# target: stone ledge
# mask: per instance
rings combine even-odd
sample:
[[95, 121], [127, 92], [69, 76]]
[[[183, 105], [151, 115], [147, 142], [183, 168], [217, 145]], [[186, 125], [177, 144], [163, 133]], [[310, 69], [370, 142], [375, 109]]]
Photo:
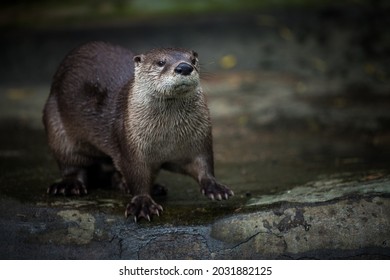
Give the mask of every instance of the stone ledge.
[[363, 254], [373, 254], [380, 255], [384, 258], [390, 258], [390, 198], [376, 196], [364, 198], [350, 198], [332, 202], [302, 206], [291, 204], [282, 204], [280, 208], [226, 218], [215, 223], [211, 230], [211, 236], [230, 245], [230, 249], [219, 251], [218, 258], [233, 258], [245, 259], [268, 258], [336, 258], [351, 257]]

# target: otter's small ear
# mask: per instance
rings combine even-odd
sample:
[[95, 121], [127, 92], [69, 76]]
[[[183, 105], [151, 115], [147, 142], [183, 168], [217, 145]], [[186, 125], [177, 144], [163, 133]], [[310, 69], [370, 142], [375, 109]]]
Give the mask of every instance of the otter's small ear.
[[192, 51], [193, 56], [196, 58], [198, 58], [198, 53], [196, 51]]
[[137, 55], [136, 57], [135, 55], [133, 59], [137, 67], [143, 60], [144, 58], [144, 55]]

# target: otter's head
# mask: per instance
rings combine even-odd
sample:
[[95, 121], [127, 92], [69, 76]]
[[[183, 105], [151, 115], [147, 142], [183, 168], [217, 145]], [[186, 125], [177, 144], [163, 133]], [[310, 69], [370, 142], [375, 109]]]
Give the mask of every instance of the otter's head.
[[196, 52], [187, 50], [167, 48], [165, 49], [155, 49], [148, 52], [134, 57], [135, 67], [135, 71], [134, 86], [136, 86], [144, 92], [146, 91], [155, 97], [160, 98], [170, 98], [183, 97], [195, 92], [200, 88], [198, 56]]

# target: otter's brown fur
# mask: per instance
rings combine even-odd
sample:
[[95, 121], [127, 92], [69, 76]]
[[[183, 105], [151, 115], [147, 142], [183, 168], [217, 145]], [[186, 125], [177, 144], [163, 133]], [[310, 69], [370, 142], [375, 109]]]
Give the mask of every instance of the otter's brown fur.
[[151, 198], [151, 188], [160, 168], [189, 175], [199, 182], [202, 193], [212, 199], [226, 199], [234, 194], [229, 188], [217, 182], [214, 176], [211, 125], [207, 104], [199, 82], [199, 69], [197, 53], [181, 49], [157, 49], [135, 56], [126, 49], [106, 43], [92, 42], [75, 49], [65, 57], [54, 76], [50, 94], [44, 109], [43, 120], [51, 150], [58, 163], [63, 179], [47, 188], [50, 194], [86, 194], [88, 184], [92, 181], [88, 169], [96, 164], [111, 163], [116, 171], [115, 178], [122, 178], [117, 183], [134, 196], [126, 208], [126, 216], [134, 215], [136, 220], [143, 217], [150, 220], [151, 214], [159, 215], [163, 208]]

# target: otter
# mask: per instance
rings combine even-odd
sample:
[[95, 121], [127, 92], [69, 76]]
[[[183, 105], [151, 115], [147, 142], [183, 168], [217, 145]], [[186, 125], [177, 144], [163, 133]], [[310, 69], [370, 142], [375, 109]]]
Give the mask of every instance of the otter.
[[50, 149], [58, 164], [62, 178], [47, 188], [47, 194], [81, 195], [87, 194], [87, 188], [93, 179], [89, 169], [96, 164], [110, 164], [114, 169], [113, 182], [133, 196], [125, 209], [125, 217], [133, 215], [136, 222], [142, 218], [150, 220], [153, 215], [159, 216], [164, 208], [155, 202], [152, 196], [152, 187], [159, 170], [163, 169], [188, 175], [192, 177], [199, 183], [201, 192], [210, 199], [223, 200], [234, 195], [233, 191], [215, 179], [214, 170], [211, 123], [209, 111], [203, 91], [200, 84], [198, 54], [194, 51], [176, 48], [165, 48], [153, 49], [143, 54], [135, 55], [129, 50], [106, 42], [89, 42], [71, 51], [60, 64], [53, 78], [50, 93], [43, 110], [43, 121]]

